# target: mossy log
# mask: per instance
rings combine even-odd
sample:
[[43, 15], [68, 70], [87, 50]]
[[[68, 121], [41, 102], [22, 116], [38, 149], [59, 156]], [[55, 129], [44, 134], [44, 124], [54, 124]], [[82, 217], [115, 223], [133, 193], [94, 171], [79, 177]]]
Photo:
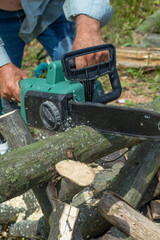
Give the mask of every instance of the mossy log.
[[49, 138], [34, 143], [12, 151], [2, 156], [1, 155], [0, 170], [0, 202], [7, 200], [23, 193], [37, 185], [39, 185], [45, 182], [49, 181], [55, 172], [55, 164], [67, 158], [67, 153], [68, 149], [72, 149], [73, 160], [78, 160], [87, 163], [92, 162], [97, 159], [103, 156], [122, 148], [126, 147], [130, 147], [139, 142], [139, 139], [135, 138], [127, 137], [117, 137], [113, 135], [99, 133], [93, 129], [89, 127], [84, 126], [80, 126], [75, 128], [55, 135]]
[[[104, 147], [101, 146], [101, 150], [100, 154], [101, 156], [106, 155], [118, 149], [128, 146], [137, 143], [138, 141], [137, 139], [133, 139], [135, 140], [129, 138], [119, 137], [118, 138], [113, 136], [108, 135], [106, 147], [107, 149], [104, 150]], [[89, 152], [89, 155], [88, 155], [82, 151], [82, 149], [81, 148], [82, 154], [80, 153], [74, 156], [74, 159], [84, 159], [83, 157], [87, 156], [86, 158], [88, 162], [94, 161], [99, 156], [95, 153]], [[90, 216], [94, 211], [95, 215], [94, 213], [95, 217], [97, 214], [97, 205], [94, 205], [92, 210], [90, 209], [89, 209], [92, 205], [92, 201], [90, 204], [91, 204], [89, 207], [88, 203], [84, 203], [84, 205], [86, 208], [86, 209], [81, 207], [80, 212], [82, 208], [82, 210], [81, 219], [83, 219], [82, 216], [83, 215], [87, 212], [88, 216]], [[157, 101], [151, 104], [150, 105], [152, 109], [158, 110], [160, 109], [158, 99]], [[98, 225], [101, 227], [103, 224], [104, 228], [102, 229], [106, 230], [105, 229], [106, 220], [105, 222], [101, 216], [102, 220], [102, 224]], [[81, 131], [85, 130], [85, 127], [83, 127], [79, 129], [78, 128], [79, 132], [77, 130], [76, 135], [78, 132], [81, 136]], [[97, 198], [101, 196], [99, 193], [96, 197], [96, 203], [97, 203], [99, 198]], [[86, 222], [84, 219], [84, 222], [81, 222], [81, 225], [86, 225], [87, 220]], [[96, 224], [91, 228], [91, 231], [95, 231], [97, 230], [93, 229]], [[106, 138], [107, 136], [103, 136], [103, 137], [105, 140], [106, 142]], [[80, 142], [82, 141], [83, 144], [83, 138], [81, 139], [80, 137]], [[94, 142], [93, 149], [97, 143], [95, 144], [94, 140], [93, 142]], [[87, 128], [86, 129], [88, 129], [88, 133], [85, 134], [87, 135], [89, 132], [89, 128]], [[75, 131], [72, 128], [71, 133], [72, 135], [72, 131]], [[52, 137], [49, 139], [51, 140], [53, 138], [56, 136]], [[43, 140], [45, 143], [46, 144], [46, 141], [47, 140]], [[90, 150], [92, 148], [91, 144], [90, 146]], [[128, 145], [128, 139], [130, 143]], [[120, 146], [118, 146], [118, 143], [120, 143]], [[96, 216], [95, 218], [95, 224], [96, 222]], [[58, 141], [59, 139], [59, 134], [58, 136]], [[76, 138], [73, 138], [73, 142], [74, 140]], [[85, 145], [85, 144], [86, 140], [84, 143], [84, 147]], [[82, 207], [83, 204], [79, 206]], [[47, 143], [51, 144], [50, 143], [50, 141]], [[95, 232], [92, 234], [95, 235]], [[62, 143], [63, 145], [63, 141], [62, 139]], [[88, 219], [91, 220], [92, 223], [92, 219]], [[103, 140], [102, 143], [104, 144]], [[147, 106], [143, 107], [146, 108], [146, 107]], [[60, 136], [62, 134], [61, 132]], [[88, 136], [84, 137], [86, 138]], [[89, 140], [92, 141], [92, 140], [93, 139]], [[73, 153], [75, 152], [74, 150]], [[94, 135], [93, 138], [94, 139]], [[122, 139], [122, 143], [121, 141]], [[115, 146], [114, 144], [115, 142]]]

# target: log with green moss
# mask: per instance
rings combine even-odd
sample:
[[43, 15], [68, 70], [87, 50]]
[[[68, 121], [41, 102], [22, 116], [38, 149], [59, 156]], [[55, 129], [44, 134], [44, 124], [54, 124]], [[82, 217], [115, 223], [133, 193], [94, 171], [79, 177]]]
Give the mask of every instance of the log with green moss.
[[[41, 146], [41, 144], [37, 143], [32, 144], [31, 147], [30, 155], [34, 150], [33, 144], [35, 147], [36, 152], [33, 157], [38, 163], [42, 164], [48, 160], [44, 159], [44, 158], [48, 151], [48, 156], [46, 156], [49, 160], [48, 167], [51, 166], [50, 170], [53, 171], [55, 163], [58, 161], [56, 158], [60, 160], [66, 158], [66, 149], [72, 149], [74, 158], [74, 160], [78, 160], [86, 162], [91, 162], [97, 159], [102, 156], [106, 155], [117, 150], [128, 146], [129, 147], [139, 142], [139, 140], [134, 138], [118, 137], [111, 135], [106, 135], [99, 133], [92, 129], [84, 126], [82, 126], [75, 129], [72, 129], [68, 131], [54, 136], [39, 142], [42, 143], [42, 151], [37, 151]], [[79, 209], [82, 205], [86, 206], [86, 211], [82, 209], [82, 214], [80, 214], [80, 229], [83, 229], [83, 225], [87, 225], [84, 219], [84, 224], [81, 220], [85, 214], [87, 217], [87, 210], [89, 217], [94, 212], [97, 217], [97, 205], [93, 206], [94, 210], [90, 205], [89, 209], [85, 203], [82, 204], [80, 204]], [[30, 188], [31, 184], [36, 185], [43, 181], [47, 181], [51, 177], [52, 173], [50, 172], [51, 175], [46, 177], [39, 181], [44, 174], [41, 173], [37, 178], [31, 178], [31, 182], [26, 183], [24, 181], [24, 191], [29, 188]], [[142, 108], [146, 108], [149, 105], [149, 109], [160, 110], [160, 99], [158, 99], [147, 106], [142, 106]], [[16, 150], [11, 153], [5, 155], [4, 157], [9, 160], [16, 158], [16, 152], [19, 150]], [[25, 153], [24, 156], [22, 154], [22, 161], [27, 155], [24, 150], [27, 149], [26, 152], [30, 149], [25, 147], [20, 149], [21, 153]], [[97, 228], [94, 228], [94, 233], [92, 225], [90, 230], [91, 236], [96, 234]], [[103, 230], [106, 229], [106, 222], [102, 221], [100, 225], [103, 226]], [[15, 191], [17, 195], [19, 191], [16, 191], [16, 181], [13, 185]], [[99, 194], [96, 196], [97, 202], [101, 194]], [[50, 150], [51, 144], [53, 148], [53, 151]], [[30, 156], [27, 157], [30, 163]], [[87, 233], [82, 231], [84, 236]], [[79, 139], [76, 138], [78, 133]], [[44, 148], [44, 154], [42, 153]], [[44, 168], [44, 172], [47, 170]], [[55, 154], [58, 150], [59, 152]], [[95, 223], [97, 222], [95, 218]], [[78, 206], [78, 203], [75, 205]], [[17, 161], [20, 162], [20, 160]]]
[[122, 137], [116, 137], [113, 135], [103, 134], [96, 131], [89, 127], [82, 126], [57, 134], [51, 137], [29, 145], [23, 147], [12, 151], [0, 157], [0, 202], [7, 200], [21, 194], [25, 192], [29, 189], [48, 181], [49, 181], [55, 172], [55, 164], [67, 158], [67, 153], [68, 149], [72, 149], [73, 160], [76, 160], [87, 163], [92, 162], [101, 157], [122, 148], [126, 147], [130, 147], [140, 141], [136, 138]]

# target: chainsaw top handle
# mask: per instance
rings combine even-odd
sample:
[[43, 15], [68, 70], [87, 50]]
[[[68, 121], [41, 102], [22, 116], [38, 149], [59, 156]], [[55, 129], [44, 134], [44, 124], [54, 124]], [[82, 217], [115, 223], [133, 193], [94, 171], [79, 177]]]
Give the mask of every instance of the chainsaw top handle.
[[[64, 54], [61, 59], [64, 73], [65, 77], [70, 80], [76, 80], [81, 82], [86, 81], [96, 80], [97, 78], [102, 76], [108, 73], [112, 88], [112, 92], [110, 92], [99, 97], [93, 99], [93, 102], [102, 103], [107, 103], [112, 101], [116, 99], [120, 96], [121, 92], [121, 86], [116, 67], [116, 51], [114, 45], [110, 44], [102, 44], [104, 45], [99, 45], [70, 52]], [[82, 68], [76, 69], [75, 66], [75, 58], [81, 56], [98, 52], [102, 52], [100, 51], [109, 51], [109, 60], [93, 65]]]

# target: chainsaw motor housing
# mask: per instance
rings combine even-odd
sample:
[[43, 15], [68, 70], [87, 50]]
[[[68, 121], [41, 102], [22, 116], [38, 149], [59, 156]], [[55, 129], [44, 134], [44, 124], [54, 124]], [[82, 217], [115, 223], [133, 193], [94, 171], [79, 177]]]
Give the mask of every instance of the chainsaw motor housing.
[[[61, 61], [52, 61], [48, 67], [47, 75], [46, 79], [42, 78], [33, 78], [25, 79], [20, 81], [21, 95], [21, 114], [24, 120], [28, 125], [40, 128], [46, 128], [50, 130], [62, 131], [72, 125], [70, 110], [70, 103], [71, 101], [83, 103], [88, 102], [93, 102], [106, 103], [114, 100], [120, 96], [121, 92], [121, 86], [116, 69], [115, 54], [115, 49], [113, 45], [109, 44], [106, 44], [85, 49], [79, 50], [64, 54]], [[110, 59], [106, 62], [83, 68], [84, 69], [76, 69], [71, 66], [70, 61], [75, 59], [75, 57], [91, 53], [97, 51], [101, 51], [106, 50], [110, 51]], [[97, 78], [105, 74], [108, 74], [112, 85], [112, 92], [105, 94], [101, 83]]]
[[[70, 81], [64, 76], [61, 61], [50, 62], [52, 63], [48, 66], [47, 79], [39, 78], [31, 78], [25, 79], [20, 81], [21, 95], [21, 114], [23, 118], [28, 125], [35, 126], [38, 128], [46, 128], [52, 130], [63, 130], [67, 128], [69, 123], [69, 117], [68, 113], [69, 105], [69, 101], [75, 101], [85, 103], [85, 99], [84, 86], [78, 81]], [[100, 81], [97, 80], [96, 83], [94, 93], [96, 97], [98, 97], [104, 94], [104, 91]]]

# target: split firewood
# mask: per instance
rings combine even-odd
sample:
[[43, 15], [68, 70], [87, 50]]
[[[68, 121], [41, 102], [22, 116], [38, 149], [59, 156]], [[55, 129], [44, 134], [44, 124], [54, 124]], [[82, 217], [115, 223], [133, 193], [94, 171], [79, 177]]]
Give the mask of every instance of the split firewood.
[[56, 207], [54, 212], [53, 210], [49, 218], [50, 229], [50, 233], [48, 239], [49, 240], [70, 240], [72, 239], [76, 223], [78, 216], [79, 211], [78, 208], [76, 208], [60, 201], [58, 200], [55, 201]]
[[159, 240], [160, 232], [160, 228], [154, 223], [135, 210], [126, 203], [109, 193], [107, 193], [107, 194], [103, 196], [99, 204], [99, 210], [103, 217], [104, 217], [115, 226], [116, 226], [131, 237], [136, 240], [145, 240], [143, 239], [150, 240]]
[[[109, 187], [114, 180], [118, 174], [120, 170], [124, 165], [123, 163], [117, 163], [111, 168], [102, 170], [95, 174], [95, 178], [91, 185], [82, 190], [79, 186], [79, 192], [74, 198], [72, 202], [72, 206], [74, 206], [80, 210], [80, 214], [78, 220], [78, 226], [84, 237], [91, 236], [91, 237], [100, 234], [112, 226], [104, 219], [98, 212], [97, 206], [100, 199], [103, 195], [104, 191], [105, 191], [107, 186]], [[25, 237], [22, 235], [24, 232], [23, 228], [27, 228], [28, 224], [28, 220], [22, 222], [22, 226], [19, 222], [17, 227], [17, 223], [13, 225], [10, 229], [11, 237], [14, 236]], [[39, 227], [41, 227], [41, 233], [44, 228], [42, 220], [40, 225], [34, 221], [33, 222], [34, 228], [32, 228], [35, 232], [29, 231], [27, 236], [31, 236], [36, 238], [36, 232], [39, 231]], [[64, 189], [64, 195], [58, 190], [58, 200], [59, 198], [63, 201], [66, 199], [65, 194], [68, 190], [68, 186], [72, 185], [71, 181], [69, 185], [68, 179], [66, 185], [61, 184], [67, 188], [59, 188], [63, 191]], [[76, 229], [76, 240], [78, 234]], [[73, 193], [73, 189], [70, 189], [72, 193]], [[37, 236], [41, 239], [41, 235]], [[75, 194], [77, 191], [75, 188]], [[67, 195], [69, 196], [69, 191]], [[46, 219], [43, 217], [44, 221]], [[63, 180], [65, 179], [60, 179]], [[36, 228], [37, 225], [37, 230]], [[47, 225], [46, 228], [47, 230]]]

